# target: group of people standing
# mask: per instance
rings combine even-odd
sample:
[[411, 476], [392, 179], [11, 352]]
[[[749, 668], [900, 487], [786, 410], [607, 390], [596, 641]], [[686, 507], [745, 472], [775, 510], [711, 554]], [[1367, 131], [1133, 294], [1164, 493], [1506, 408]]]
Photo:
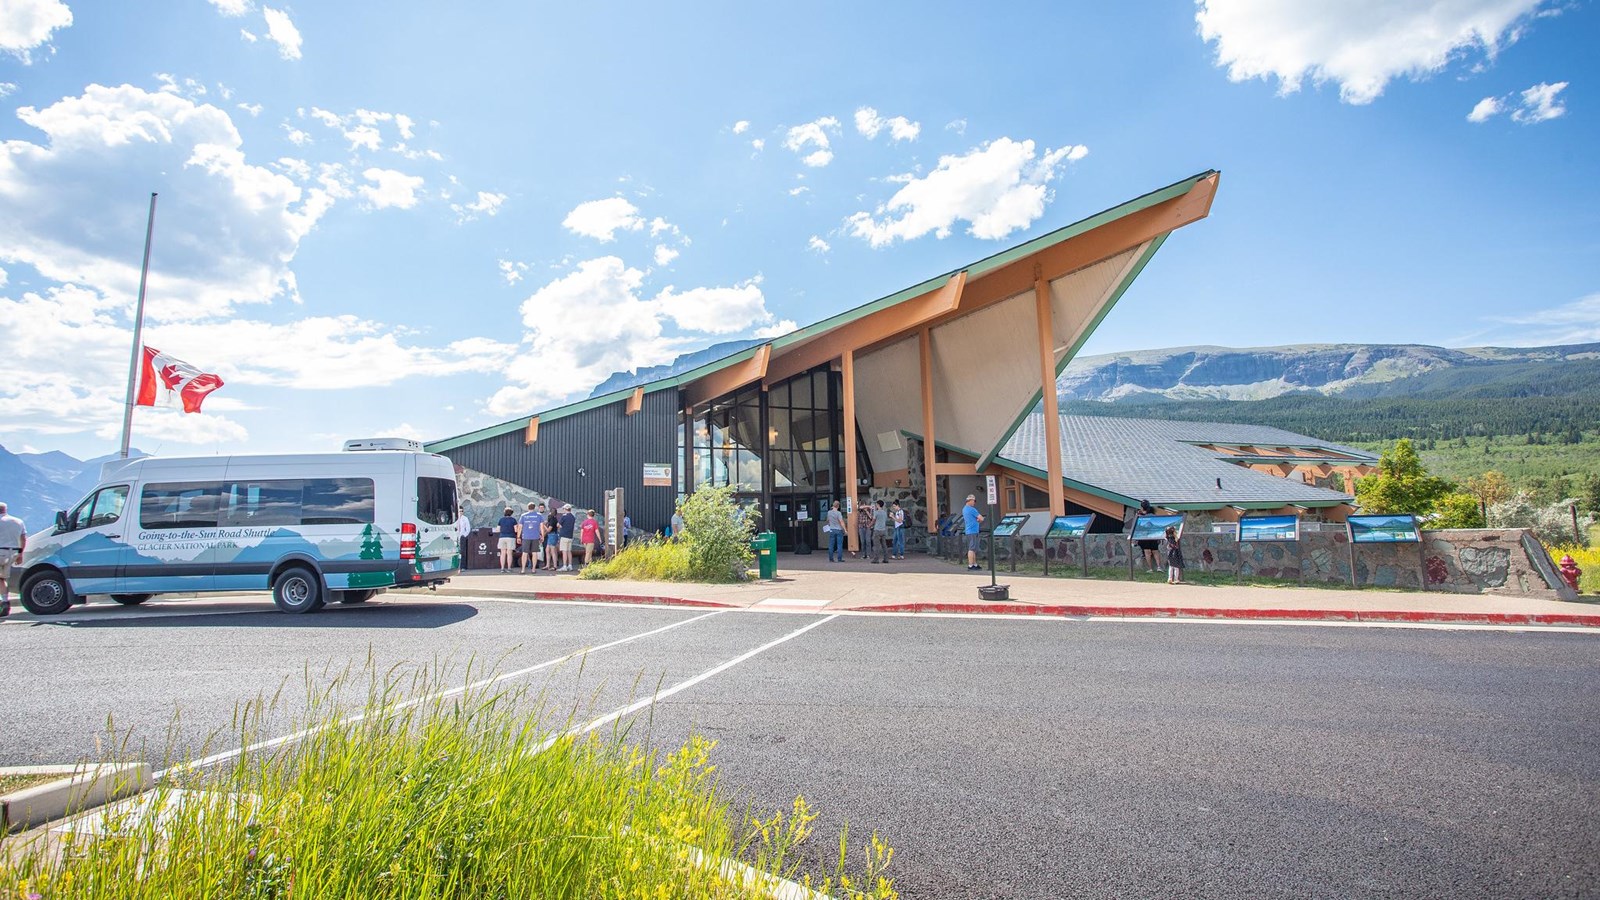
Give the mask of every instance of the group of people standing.
[[[879, 564], [905, 559], [906, 535], [906, 512], [896, 501], [886, 505], [882, 499], [863, 503], [857, 516], [858, 546], [868, 553], [868, 562]], [[847, 527], [845, 514], [841, 508], [841, 501], [835, 500], [827, 512], [823, 528], [828, 537], [830, 562], [844, 562], [847, 550]], [[857, 554], [850, 551], [851, 557]]]
[[[571, 505], [528, 502], [526, 511], [518, 516], [513, 507], [506, 507], [496, 526], [497, 548], [501, 573], [520, 571], [527, 574], [543, 569], [550, 572], [574, 572], [574, 544], [581, 544], [584, 550], [583, 565], [592, 563], [597, 551], [603, 556], [606, 548], [604, 527], [595, 510], [589, 508], [581, 522]], [[463, 557], [467, 551], [465, 544], [470, 534], [471, 525], [463, 510], [458, 519], [458, 530], [463, 543]], [[623, 522], [624, 535], [629, 524], [625, 516]]]

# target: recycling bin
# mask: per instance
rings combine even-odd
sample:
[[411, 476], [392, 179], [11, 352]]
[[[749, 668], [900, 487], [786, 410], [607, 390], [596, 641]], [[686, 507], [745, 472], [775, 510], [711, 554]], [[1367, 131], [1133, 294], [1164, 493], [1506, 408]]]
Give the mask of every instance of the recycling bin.
[[464, 568], [473, 569], [496, 569], [499, 565], [497, 530], [486, 527], [473, 530], [467, 538], [468, 552], [463, 561]]
[[759, 577], [764, 580], [770, 580], [776, 577], [776, 533], [769, 531], [764, 531], [756, 534], [751, 543], [751, 547], [757, 558]]

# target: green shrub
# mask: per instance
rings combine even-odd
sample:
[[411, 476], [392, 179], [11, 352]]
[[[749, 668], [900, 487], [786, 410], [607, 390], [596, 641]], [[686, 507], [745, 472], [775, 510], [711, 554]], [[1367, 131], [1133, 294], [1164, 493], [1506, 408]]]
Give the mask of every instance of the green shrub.
[[730, 583], [744, 580], [753, 559], [750, 543], [754, 529], [754, 522], [733, 500], [731, 487], [701, 488], [682, 503], [681, 510], [685, 523], [684, 532], [670, 540], [653, 539], [628, 546], [611, 559], [586, 566], [580, 577], [590, 579], [677, 581], [708, 583]]
[[[847, 872], [842, 847], [834, 872], [811, 877], [796, 859], [816, 817], [802, 799], [771, 817], [731, 814], [709, 758], [715, 743], [696, 736], [675, 752], [662, 754], [626, 744], [623, 732], [579, 736], [547, 730], [522, 693], [477, 689], [420, 703], [400, 701], [407, 692], [433, 693], [443, 685], [439, 670], [376, 677], [359, 717], [331, 708], [303, 740], [242, 755], [216, 772], [181, 769], [146, 797], [160, 816], [109, 816], [107, 833], [78, 835], [64, 854], [47, 836], [9, 845], [0, 857], [0, 892], [59, 900], [367, 898], [755, 898], [768, 896], [760, 882], [716, 861], [737, 858], [762, 873], [796, 879], [842, 898], [892, 898], [896, 892], [882, 873], [893, 853], [872, 835], [863, 872]], [[233, 747], [249, 745], [263, 737], [248, 724], [222, 739]], [[243, 721], [260, 722], [271, 709], [258, 701]]]
[[688, 497], [681, 506], [685, 525], [684, 540], [689, 547], [691, 580], [718, 583], [744, 580], [753, 558], [750, 543], [754, 533], [754, 522], [733, 500], [731, 487], [702, 488]]

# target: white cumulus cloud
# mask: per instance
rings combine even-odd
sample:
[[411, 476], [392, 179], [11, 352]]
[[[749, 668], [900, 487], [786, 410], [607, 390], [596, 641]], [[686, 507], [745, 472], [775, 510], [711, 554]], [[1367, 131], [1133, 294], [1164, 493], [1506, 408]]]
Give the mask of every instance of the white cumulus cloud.
[[1558, 118], [1565, 114], [1566, 108], [1560, 97], [1561, 92], [1568, 87], [1568, 82], [1540, 83], [1520, 92], [1500, 97], [1485, 97], [1476, 104], [1467, 116], [1468, 121], [1480, 124], [1497, 115], [1509, 112], [1512, 120], [1522, 124], [1534, 124]]
[[31, 52], [47, 43], [55, 30], [67, 28], [74, 22], [70, 7], [58, 0], [7, 0], [0, 4], [0, 53], [9, 53], [25, 64], [32, 63]]
[[666, 245], [662, 244], [655, 247], [653, 253], [653, 258], [656, 265], [661, 266], [666, 266], [676, 259], [680, 255], [680, 251]]
[[807, 249], [821, 254], [825, 254], [831, 250], [831, 246], [827, 241], [816, 235], [812, 235], [807, 242]]
[[1567, 82], [1553, 83], [1540, 83], [1521, 92], [1521, 106], [1512, 113], [1512, 119], [1520, 123], [1531, 124], [1550, 120], [1564, 115], [1566, 108], [1559, 98], [1559, 93], [1568, 86]]
[[359, 194], [375, 209], [391, 208], [410, 209], [418, 202], [418, 193], [425, 180], [419, 176], [413, 176], [394, 170], [373, 167], [365, 170], [361, 175], [372, 184], [359, 187]]
[[574, 233], [596, 239], [604, 243], [614, 240], [616, 232], [621, 230], [636, 231], [644, 228], [645, 222], [634, 205], [621, 196], [581, 203], [569, 212], [561, 224]]
[[242, 16], [254, 9], [251, 0], [208, 0], [215, 8], [225, 16], [236, 17]]
[[738, 120], [732, 127], [732, 134], [741, 134], [748, 130], [750, 123], [746, 120]]
[[1492, 59], [1504, 45], [1517, 39], [1518, 29], [1550, 0], [1387, 0], [1353, 3], [1275, 0], [1198, 0], [1195, 17], [1201, 39], [1215, 45], [1216, 65], [1227, 68], [1230, 81], [1277, 78], [1281, 95], [1297, 92], [1305, 81], [1338, 83], [1343, 102], [1366, 105], [1380, 96], [1388, 83], [1399, 76], [1420, 79], [1443, 70], [1453, 59], [1476, 52]]
[[500, 273], [508, 285], [514, 285], [523, 279], [530, 266], [524, 262], [501, 259], [497, 261]]
[[459, 224], [474, 220], [480, 215], [490, 217], [496, 216], [507, 197], [505, 194], [479, 191], [475, 201], [465, 204], [451, 204], [451, 210], [456, 213]]
[[920, 123], [910, 121], [905, 116], [896, 116], [892, 118], [882, 118], [873, 107], [861, 107], [853, 114], [857, 132], [869, 139], [874, 139], [887, 127], [892, 141], [914, 141], [920, 134]]
[[[511, 367], [505, 372], [512, 383], [496, 392], [487, 404], [488, 411], [502, 416], [528, 413], [602, 381], [612, 373], [668, 362], [683, 351], [705, 345], [707, 335], [760, 332], [776, 328], [793, 331], [793, 322], [779, 321], [767, 310], [758, 276], [728, 287], [699, 287], [681, 291], [670, 285], [649, 299], [642, 295], [646, 273], [630, 266], [614, 255], [579, 262], [572, 270], [533, 292], [520, 307], [527, 333], [523, 341], [525, 355], [542, 361], [538, 368]], [[582, 316], [585, 328], [569, 327], [575, 313]]]
[[838, 133], [840, 122], [830, 115], [810, 122], [792, 127], [787, 131], [784, 142], [785, 147], [800, 156], [803, 163], [810, 167], [820, 167], [828, 165], [834, 156], [830, 146], [829, 132]]
[[765, 307], [765, 298], [760, 288], [761, 276], [755, 277], [730, 287], [702, 287], [679, 292], [671, 284], [662, 290], [655, 301], [665, 315], [671, 318], [680, 328], [713, 334], [731, 334], [745, 332], [758, 325], [771, 323], [772, 317]]
[[1486, 97], [1481, 100], [1472, 108], [1467, 117], [1468, 121], [1475, 123], [1481, 123], [1502, 112], [1503, 108], [1500, 100], [1495, 97]]
[[302, 37], [286, 12], [268, 7], [263, 7], [262, 11], [267, 27], [267, 37], [278, 45], [280, 57], [289, 60], [298, 60], [302, 58], [301, 48], [302, 44]]
[[957, 221], [969, 222], [968, 233], [978, 238], [997, 239], [1030, 225], [1041, 216], [1051, 195], [1048, 186], [1064, 164], [1083, 158], [1089, 151], [1082, 145], [1065, 146], [1036, 155], [1034, 141], [1001, 138], [962, 155], [943, 156], [934, 170], [919, 179], [908, 174], [894, 177], [904, 185], [873, 213], [857, 212], [845, 221], [850, 233], [865, 240], [873, 247], [884, 247], [898, 240], [911, 240], [932, 232], [940, 239], [948, 236]]
[[42, 109], [21, 107], [17, 117], [43, 135], [37, 142], [20, 139], [0, 142], [0, 258], [29, 265], [49, 280], [90, 286], [120, 301], [131, 299], [137, 288], [140, 259], [127, 251], [128, 235], [143, 235], [148, 198], [128, 195], [127, 184], [149, 184], [152, 173], [159, 173], [158, 250], [152, 260], [150, 316], [159, 319], [226, 311], [234, 304], [266, 301], [281, 294], [294, 295], [294, 276], [289, 266], [301, 241], [337, 198], [325, 185], [304, 189], [290, 177], [246, 160], [240, 136], [225, 110], [168, 93], [150, 92], [131, 86], [89, 85], [81, 96], [64, 98]]

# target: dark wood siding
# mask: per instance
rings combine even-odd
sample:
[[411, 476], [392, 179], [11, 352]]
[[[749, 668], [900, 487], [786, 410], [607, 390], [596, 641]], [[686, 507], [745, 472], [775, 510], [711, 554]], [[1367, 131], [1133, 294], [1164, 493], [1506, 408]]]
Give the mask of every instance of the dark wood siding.
[[537, 441], [527, 446], [520, 430], [441, 453], [456, 463], [585, 509], [603, 510], [604, 491], [617, 487], [624, 488], [626, 508], [635, 527], [654, 531], [668, 525], [676, 497], [676, 487], [644, 487], [642, 480], [645, 463], [666, 463], [674, 466], [674, 476], [682, 463], [676, 450], [679, 399], [677, 390], [668, 389], [645, 394], [640, 412], [627, 417], [623, 401], [540, 424]]

